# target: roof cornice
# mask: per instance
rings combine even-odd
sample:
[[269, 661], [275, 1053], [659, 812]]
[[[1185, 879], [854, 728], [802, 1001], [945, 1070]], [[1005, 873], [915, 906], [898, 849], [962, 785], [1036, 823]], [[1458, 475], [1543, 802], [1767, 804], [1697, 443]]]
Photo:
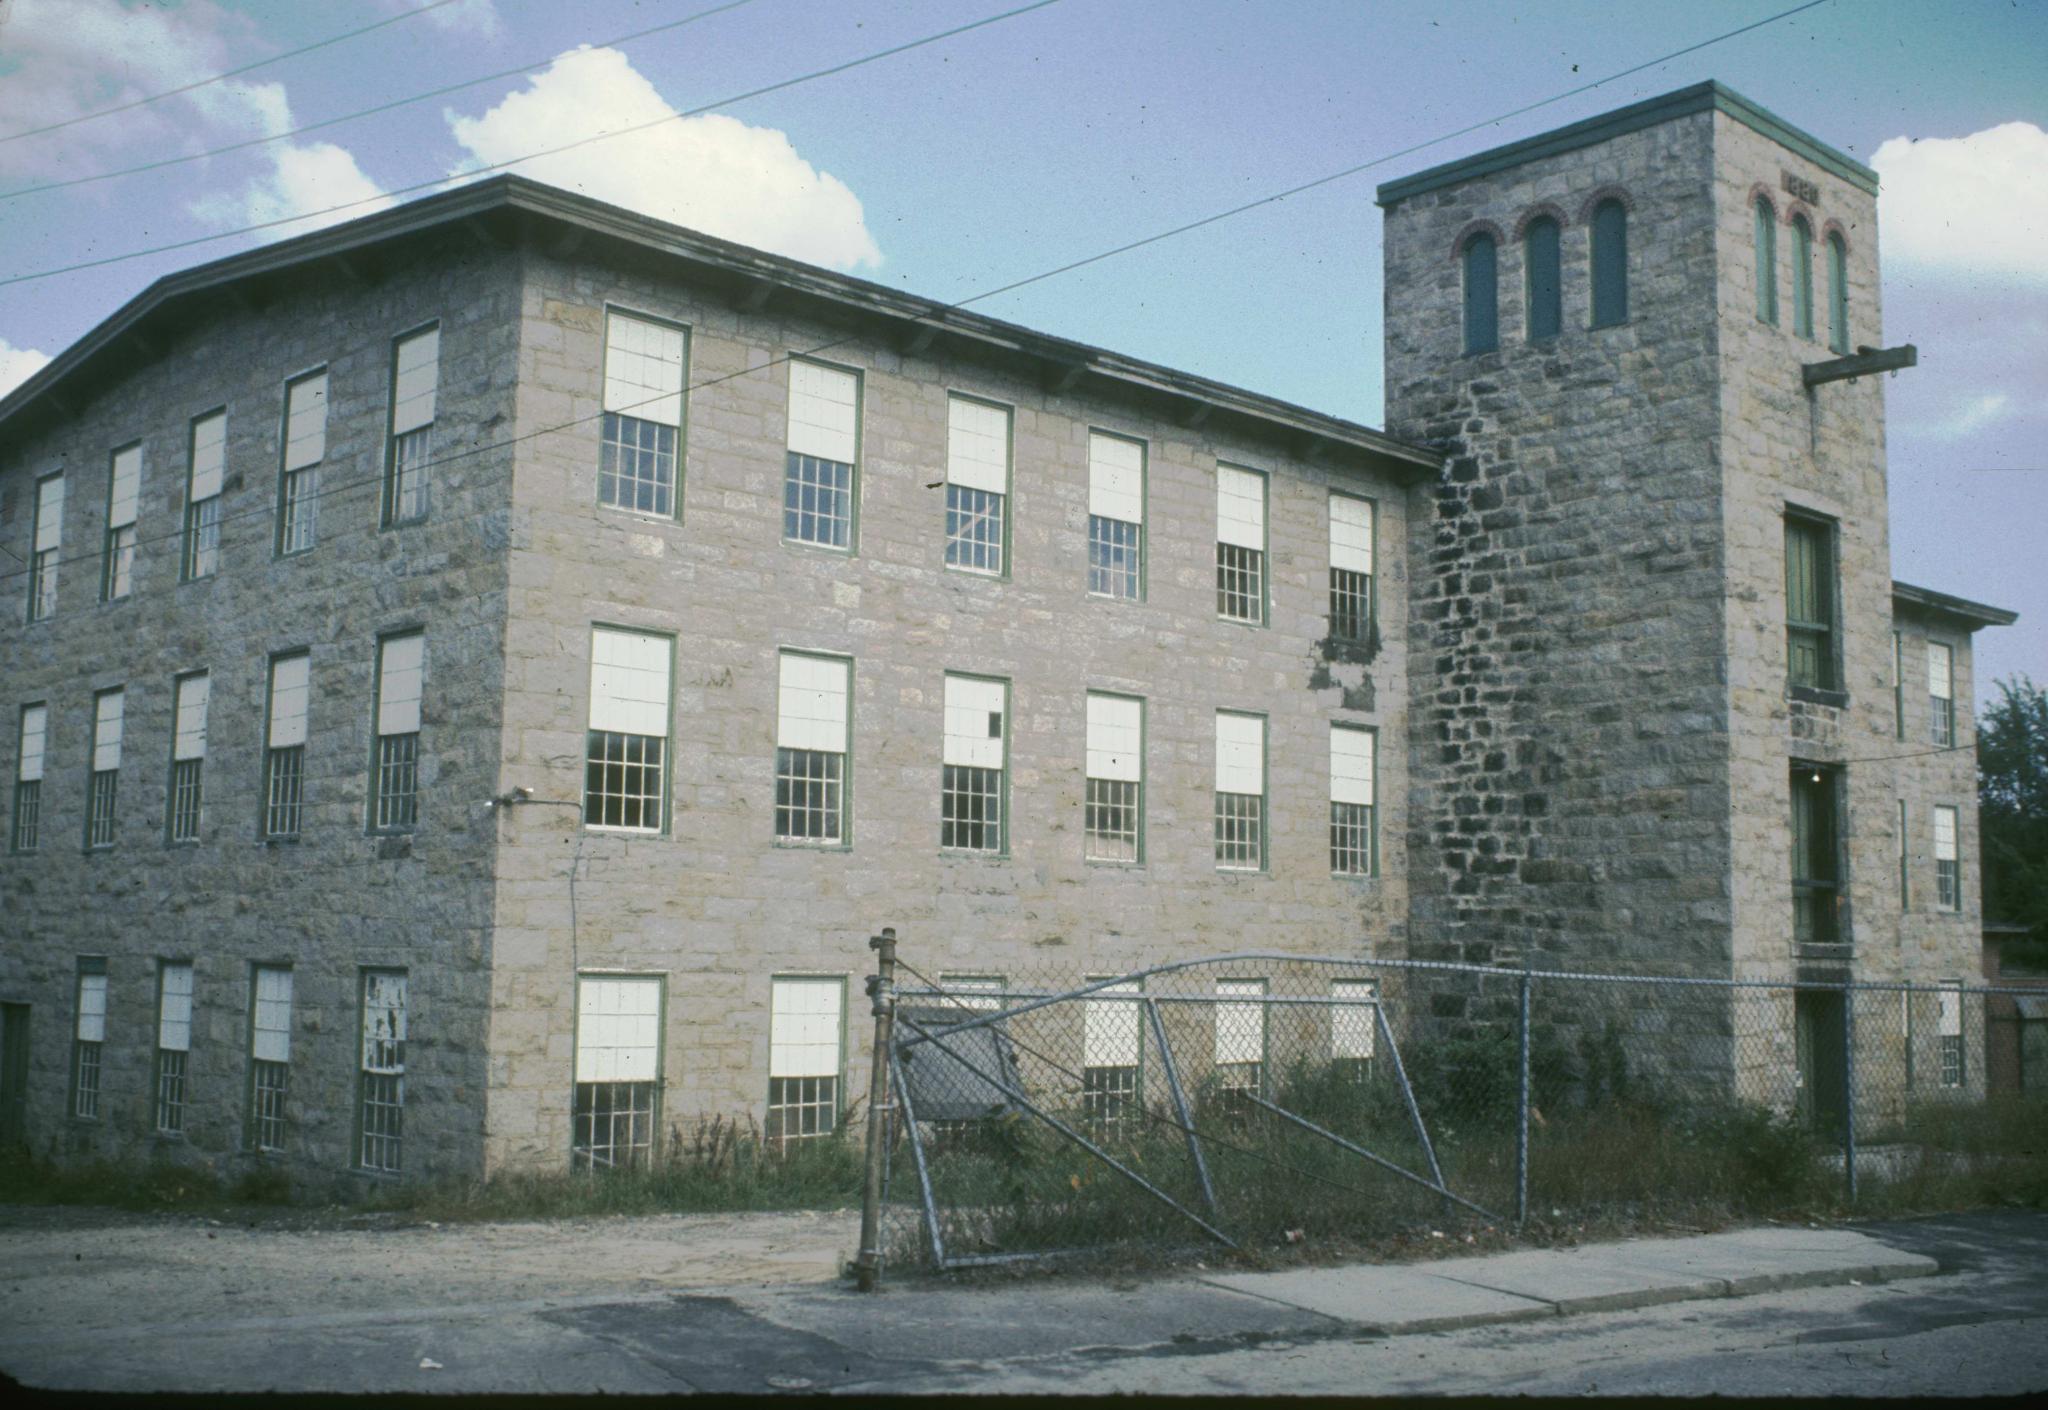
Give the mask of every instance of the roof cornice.
[[1894, 603], [1968, 623], [1977, 626], [2006, 626], [2018, 621], [2018, 612], [1981, 603], [1894, 580], [1892, 586]]

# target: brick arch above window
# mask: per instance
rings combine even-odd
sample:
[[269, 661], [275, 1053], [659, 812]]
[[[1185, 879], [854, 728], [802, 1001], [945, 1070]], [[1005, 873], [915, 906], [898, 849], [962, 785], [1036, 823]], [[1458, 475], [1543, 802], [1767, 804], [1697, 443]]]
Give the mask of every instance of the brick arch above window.
[[1547, 217], [1555, 221], [1561, 232], [1571, 224], [1569, 217], [1563, 208], [1555, 202], [1544, 201], [1531, 206], [1524, 211], [1518, 219], [1514, 231], [1514, 239], [1518, 243], [1524, 238], [1529, 226], [1539, 219]]
[[1830, 217], [1817, 230], [1817, 239], [1824, 244], [1828, 240], [1837, 239], [1841, 242], [1845, 256], [1853, 252], [1853, 245], [1842, 222], [1838, 219]]
[[1781, 217], [1782, 223], [1789, 227], [1798, 219], [1803, 217], [1817, 244], [1821, 237], [1821, 223], [1817, 215], [1803, 203], [1796, 200], [1790, 200]]
[[1745, 212], [1751, 212], [1760, 201], [1772, 211], [1774, 219], [1782, 219], [1783, 215], [1778, 201], [1771, 187], [1765, 182], [1756, 182], [1750, 188], [1745, 204]]
[[1497, 251], [1506, 241], [1499, 226], [1490, 219], [1474, 219], [1459, 229], [1451, 245], [1451, 257], [1454, 262], [1462, 259], [1467, 245], [1477, 236], [1485, 235], [1493, 239]]
[[1583, 199], [1579, 206], [1577, 219], [1580, 224], [1589, 224], [1597, 208], [1608, 200], [1618, 201], [1629, 215], [1635, 214], [1635, 201], [1628, 189], [1618, 184], [1607, 184], [1597, 188]]

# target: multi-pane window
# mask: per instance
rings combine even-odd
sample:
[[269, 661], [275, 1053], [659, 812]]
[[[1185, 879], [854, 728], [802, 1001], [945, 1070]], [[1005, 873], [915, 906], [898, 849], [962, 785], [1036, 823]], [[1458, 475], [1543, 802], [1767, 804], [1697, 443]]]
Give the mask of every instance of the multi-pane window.
[[1373, 622], [1374, 543], [1374, 505], [1368, 500], [1333, 492], [1329, 498], [1329, 635], [1340, 641], [1364, 642], [1370, 638]]
[[775, 817], [775, 836], [782, 841], [833, 845], [846, 841], [847, 764], [850, 744], [849, 723], [851, 661], [784, 650], [779, 658]]
[[1937, 1035], [1941, 1085], [1945, 1087], [1961, 1087], [1964, 1081], [1963, 993], [1960, 981], [1942, 981], [1937, 992]]
[[166, 832], [168, 840], [174, 843], [199, 841], [201, 835], [204, 770], [210, 697], [210, 676], [203, 672], [177, 678], [174, 688], [174, 731], [171, 770], [168, 792]]
[[119, 779], [125, 711], [125, 691], [118, 688], [95, 694], [91, 770], [88, 790], [85, 844], [89, 848], [109, 847], [115, 840]]
[[1848, 300], [1846, 282], [1846, 246], [1840, 234], [1830, 234], [1826, 242], [1829, 277], [1829, 347], [1839, 355], [1851, 352], [1848, 325]]
[[1775, 326], [1779, 320], [1775, 270], [1776, 222], [1775, 212], [1769, 201], [1759, 196], [1753, 208], [1756, 315], [1759, 321]]
[[1082, 1114], [1097, 1134], [1127, 1135], [1141, 1114], [1140, 1067], [1142, 1046], [1140, 1002], [1137, 998], [1113, 997], [1140, 993], [1139, 981], [1127, 980], [1105, 986], [1083, 999], [1083, 1057]]
[[375, 725], [375, 756], [372, 762], [370, 825], [373, 830], [411, 830], [417, 823], [418, 767], [424, 663], [424, 635], [416, 632], [384, 638], [379, 644], [378, 685]]
[[1216, 570], [1217, 612], [1224, 619], [1258, 624], [1265, 620], [1266, 476], [1260, 472], [1219, 464], [1217, 471], [1217, 525]]
[[226, 412], [217, 411], [192, 420], [188, 450], [188, 477], [181, 552], [181, 578], [186, 581], [208, 577], [218, 571], [226, 436]]
[[396, 1174], [402, 1169], [402, 1130], [407, 1030], [407, 974], [397, 971], [365, 970], [362, 977], [360, 1070], [359, 1165], [365, 1170]]
[[1331, 1056], [1334, 1067], [1342, 1074], [1361, 1078], [1367, 1074], [1376, 1052], [1377, 984], [1371, 980], [1339, 979], [1331, 982]]
[[1330, 863], [1333, 874], [1369, 876], [1376, 871], [1375, 784], [1376, 734], [1369, 729], [1333, 724], [1330, 730]]
[[293, 971], [287, 967], [258, 965], [253, 970], [248, 1138], [251, 1149], [277, 1153], [284, 1149], [287, 1126], [286, 1105], [289, 1083], [293, 997]]
[[1561, 290], [1561, 230], [1557, 221], [1546, 216], [1530, 221], [1524, 233], [1525, 272], [1527, 303], [1527, 337], [1531, 342], [1556, 338], [1562, 330]]
[[45, 704], [25, 705], [20, 714], [17, 772], [12, 811], [11, 847], [17, 853], [35, 852], [39, 844], [40, 796], [45, 764], [48, 713]]
[[778, 977], [771, 980], [771, 1021], [769, 1087], [766, 1118], [766, 1138], [774, 1142], [829, 1135], [837, 1128], [839, 1118], [845, 996], [845, 982], [837, 977]]
[[1498, 331], [1497, 250], [1495, 239], [1490, 234], [1476, 233], [1467, 240], [1462, 252], [1463, 280], [1463, 351], [1468, 355], [1492, 351], [1497, 347]]
[[658, 1099], [662, 982], [654, 977], [579, 975], [572, 1146], [573, 1169], [617, 1169], [640, 1165], [651, 1159]]
[[672, 659], [671, 643], [668, 637], [599, 627], [593, 630], [583, 820], [589, 826], [657, 833], [663, 827]]
[[949, 397], [949, 447], [946, 486], [946, 565], [997, 576], [1005, 572], [1006, 506], [1009, 490], [1012, 412], [1004, 407], [956, 395]]
[[97, 1119], [101, 1114], [101, 1087], [102, 1059], [107, 1011], [108, 979], [104, 960], [97, 958], [80, 959], [77, 978], [74, 1040], [72, 1060], [72, 1116], [82, 1119]]
[[161, 1133], [174, 1134], [183, 1132], [187, 1089], [187, 1069], [191, 1040], [194, 976], [193, 966], [188, 962], [163, 961], [159, 968], [159, 1035], [155, 1060], [154, 1129]]
[[1794, 938], [1797, 943], [1835, 943], [1841, 938], [1838, 915], [1840, 892], [1835, 778], [1828, 772], [1802, 765], [1794, 767], [1791, 774], [1791, 819]]
[[947, 674], [944, 683], [944, 724], [941, 803], [941, 848], [990, 852], [1004, 851], [1004, 782], [1006, 755], [1007, 684], [1003, 681]]
[[1934, 745], [1952, 748], [1957, 742], [1954, 691], [1954, 654], [1952, 646], [1929, 641], [1927, 654], [1930, 707], [1930, 738]]
[[284, 555], [311, 549], [316, 540], [319, 503], [318, 472], [325, 453], [329, 379], [323, 369], [287, 384], [284, 439], [278, 503], [277, 554]]
[[1143, 702], [1133, 697], [1091, 692], [1086, 695], [1086, 761], [1084, 813], [1085, 855], [1089, 860], [1135, 863], [1142, 860]]
[[1599, 328], [1624, 324], [1628, 319], [1627, 280], [1627, 213], [1624, 202], [1610, 198], [1600, 202], [1594, 210], [1591, 231], [1592, 271], [1592, 327]]
[[1259, 870], [1265, 863], [1265, 717], [1219, 710], [1215, 719], [1214, 857], [1218, 869]]
[[1894, 700], [1895, 738], [1902, 740], [1906, 739], [1905, 709], [1905, 698], [1904, 637], [1901, 632], [1893, 631], [1892, 636], [1892, 684]]
[[55, 613], [60, 566], [65, 477], [58, 473], [37, 481], [30, 575], [28, 620], [32, 622], [48, 619]]
[[1089, 593], [1133, 601], [1143, 595], [1143, 555], [1146, 448], [1142, 442], [1091, 430], [1089, 437]]
[[1812, 250], [1812, 231], [1805, 215], [1795, 215], [1791, 223], [1792, 235], [1792, 266], [1791, 273], [1794, 331], [1797, 336], [1808, 339], [1814, 338], [1813, 286], [1811, 262]]
[[1218, 979], [1215, 986], [1213, 1059], [1218, 1090], [1227, 1097], [1238, 1094], [1259, 1095], [1262, 1091], [1267, 1042], [1266, 980], [1260, 979]]
[[141, 447], [138, 443], [115, 451], [111, 458], [108, 507], [103, 554], [102, 601], [115, 601], [129, 596], [132, 591], [137, 538], [137, 521], [142, 461]]
[[1788, 675], [1790, 685], [1831, 690], [1836, 688], [1834, 629], [1836, 589], [1832, 524], [1790, 515], [1784, 520]]
[[385, 526], [422, 521], [429, 511], [434, 422], [437, 416], [439, 328], [434, 326], [397, 339], [394, 343], [390, 427], [387, 448], [383, 517]]
[[606, 319], [603, 419], [599, 471], [599, 503], [650, 515], [675, 516], [677, 506], [677, 458], [684, 412], [683, 383], [687, 338], [684, 329], [608, 309]]
[[305, 757], [310, 701], [310, 654], [302, 652], [273, 658], [270, 665], [269, 702], [264, 769], [262, 836], [275, 839], [296, 837], [301, 829], [304, 805]]
[[1933, 808], [1934, 837], [1937, 889], [1937, 907], [1945, 911], [1960, 911], [1963, 905], [1959, 845], [1959, 811], [1955, 806], [1938, 805]]
[[856, 501], [861, 389], [861, 377], [853, 371], [795, 358], [789, 364], [789, 414], [783, 512], [783, 539], [838, 549], [851, 549]]

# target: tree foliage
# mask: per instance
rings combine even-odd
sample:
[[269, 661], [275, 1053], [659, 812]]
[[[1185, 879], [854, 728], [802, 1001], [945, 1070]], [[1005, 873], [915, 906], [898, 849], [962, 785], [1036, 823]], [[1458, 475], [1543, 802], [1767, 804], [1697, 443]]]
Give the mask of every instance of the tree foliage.
[[1999, 681], [2000, 699], [1984, 713], [1977, 733], [1985, 913], [1988, 919], [2025, 924], [2034, 944], [2048, 944], [2048, 693], [2025, 676]]

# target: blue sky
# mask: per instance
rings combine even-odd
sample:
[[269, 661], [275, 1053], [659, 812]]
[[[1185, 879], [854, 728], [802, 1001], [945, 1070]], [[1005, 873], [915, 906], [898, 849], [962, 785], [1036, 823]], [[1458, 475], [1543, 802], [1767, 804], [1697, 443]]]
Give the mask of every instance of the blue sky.
[[[1514, 109], [1790, 7], [1796, 0], [1381, 4], [1223, 0], [1064, 0], [1048, 8], [884, 61], [522, 169], [624, 204], [942, 299], [956, 299]], [[1922, 365], [1888, 383], [1894, 570], [1900, 578], [2021, 610], [2021, 625], [1979, 636], [1979, 700], [1997, 676], [2048, 670], [2048, 5], [2036, 0], [1831, 0], [1800, 15], [1310, 193], [979, 305], [983, 311], [1376, 424], [1381, 420], [1378, 181], [1713, 76], [1881, 171], [1887, 344], [1918, 343]], [[128, 252], [432, 180], [548, 144], [704, 104], [1007, 9], [1022, 0], [755, 0], [654, 37], [553, 62], [568, 50], [714, 8], [716, 0], [455, 0], [373, 33], [126, 113], [0, 144], [0, 277]], [[427, 0], [0, 1], [0, 138], [267, 57], [423, 5]], [[12, 384], [161, 274], [307, 227], [284, 228], [0, 288], [0, 385]], [[531, 62], [544, 68], [301, 137], [135, 176], [4, 199], [19, 188], [205, 150]]]

